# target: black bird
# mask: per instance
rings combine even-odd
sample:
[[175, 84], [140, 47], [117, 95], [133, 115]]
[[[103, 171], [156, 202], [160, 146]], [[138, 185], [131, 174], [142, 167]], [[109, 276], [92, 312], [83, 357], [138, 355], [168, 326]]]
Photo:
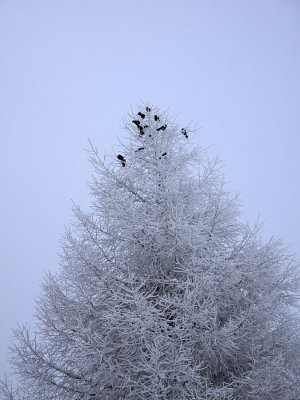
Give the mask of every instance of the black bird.
[[144, 127], [144, 129], [150, 127], [148, 125], [144, 125], [143, 129]]
[[132, 121], [136, 126], [140, 125], [140, 121], [138, 120], [134, 120]]
[[188, 138], [187, 132], [186, 129], [182, 128], [181, 131], [183, 135], [187, 138]]
[[143, 120], [145, 118], [145, 114], [144, 114], [140, 112], [136, 115], [139, 115]]
[[167, 152], [165, 152], [161, 155], [162, 156], [158, 158], [161, 159], [161, 157], [165, 157], [166, 159]]
[[125, 158], [121, 155], [120, 154], [117, 156], [118, 160], [120, 160], [123, 167], [125, 167], [126, 163], [126, 162]]
[[148, 107], [146, 107], [146, 111], [149, 112], [152, 110]]
[[139, 131], [140, 135], [144, 135], [143, 127], [139, 125], [138, 127], [140, 132]]
[[156, 115], [154, 115], [154, 120], [157, 121], [159, 120], [159, 117]]
[[162, 131], [166, 131], [165, 130], [167, 127], [167, 125], [164, 125], [155, 130], [159, 131], [162, 130]]
[[136, 150], [134, 151], [139, 151], [144, 150], [144, 147], [141, 147]]

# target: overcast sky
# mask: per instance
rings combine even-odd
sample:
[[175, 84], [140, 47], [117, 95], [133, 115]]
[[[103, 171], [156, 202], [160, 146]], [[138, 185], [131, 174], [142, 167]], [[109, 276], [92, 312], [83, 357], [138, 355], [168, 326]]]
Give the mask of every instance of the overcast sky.
[[194, 139], [196, 144], [210, 147], [211, 156], [218, 154], [225, 162], [224, 171], [230, 190], [239, 191], [244, 202], [243, 211], [250, 221], [258, 216], [265, 221], [263, 238], [284, 237], [284, 241], [300, 259], [300, 179], [300, 0], [153, 0], [149, 1], [133, 0], [0, 0], [0, 163], [1, 204], [0, 299], [0, 377], [7, 368], [7, 350], [12, 329], [19, 323], [33, 324], [34, 300], [38, 295], [45, 271], [57, 272], [59, 242], [71, 214], [72, 199], [87, 209], [89, 204], [89, 190], [87, 186], [92, 170], [87, 160], [88, 137], [100, 151], [111, 152], [112, 146], [123, 136], [122, 119], [138, 103], [145, 101], [165, 109], [170, 106], [170, 114], [178, 114], [178, 120], [184, 125], [193, 120], [202, 128]]

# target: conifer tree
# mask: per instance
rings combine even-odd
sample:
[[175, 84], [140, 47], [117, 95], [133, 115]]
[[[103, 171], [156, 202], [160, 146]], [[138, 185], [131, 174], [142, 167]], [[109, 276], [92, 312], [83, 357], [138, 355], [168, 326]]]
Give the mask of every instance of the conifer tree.
[[18, 388], [14, 391], [3, 381], [1, 388], [2, 400], [22, 399], [27, 400], [138, 400], [205, 400], [229, 399], [242, 400], [295, 400], [300, 398], [299, 381], [299, 325], [288, 304], [297, 283], [297, 266], [292, 256], [274, 238], [264, 244], [259, 236], [259, 227], [241, 223], [239, 200], [226, 191], [218, 160], [208, 160], [205, 151], [189, 143], [193, 132], [187, 127], [182, 127], [157, 108], [144, 104], [124, 123], [129, 135], [117, 153], [109, 157], [100, 157], [95, 147], [91, 148], [90, 159], [95, 171], [91, 187], [93, 199], [90, 213], [83, 212], [79, 206], [74, 206], [74, 220], [67, 231], [62, 248], [60, 272], [55, 276], [49, 274], [43, 284], [43, 291], [37, 303], [37, 332], [33, 334], [25, 327], [16, 329], [12, 360], [18, 379]]

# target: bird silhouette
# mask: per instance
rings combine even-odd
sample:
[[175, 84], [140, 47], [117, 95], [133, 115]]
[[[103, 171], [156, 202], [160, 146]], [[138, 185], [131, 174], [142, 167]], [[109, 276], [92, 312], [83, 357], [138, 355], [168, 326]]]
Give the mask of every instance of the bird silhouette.
[[140, 121], [138, 120], [134, 120], [132, 121], [136, 126], [140, 125]]
[[162, 156], [158, 158], [161, 159], [161, 157], [165, 157], [166, 159], [167, 152], [165, 152], [161, 155]]
[[140, 135], [144, 135], [143, 127], [139, 125], [139, 127], [138, 125]]
[[146, 107], [146, 111], [149, 112], [152, 110], [148, 107]]
[[145, 114], [144, 114], [140, 112], [136, 115], [139, 115], [143, 120], [145, 118]]
[[181, 131], [183, 135], [187, 138], [188, 138], [187, 132], [186, 129], [182, 128]]
[[167, 125], [164, 125], [155, 130], [159, 131], [162, 130], [162, 131], [166, 131], [165, 130], [167, 127]]
[[144, 127], [144, 129], [150, 127], [148, 125], [144, 125], [143, 129]]
[[154, 115], [154, 120], [157, 121], [159, 120], [159, 117], [156, 115]]
[[144, 150], [144, 147], [141, 147], [136, 150], [134, 151], [139, 151]]
[[126, 163], [126, 162], [125, 158], [121, 155], [120, 154], [117, 156], [118, 160], [120, 160], [123, 167], [125, 167]]

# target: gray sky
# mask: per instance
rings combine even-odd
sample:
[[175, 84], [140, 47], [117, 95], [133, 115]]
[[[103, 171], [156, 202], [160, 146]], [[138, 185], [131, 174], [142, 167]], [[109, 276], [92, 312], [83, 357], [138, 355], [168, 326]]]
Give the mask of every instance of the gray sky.
[[87, 208], [89, 203], [87, 183], [92, 172], [83, 149], [88, 147], [88, 137], [100, 150], [109, 152], [117, 141], [116, 136], [123, 137], [122, 119], [131, 108], [142, 101], [147, 101], [164, 109], [170, 106], [170, 114], [178, 114], [178, 120], [185, 124], [192, 120], [202, 126], [194, 142], [210, 148], [211, 156], [219, 154], [225, 162], [224, 171], [231, 190], [241, 192], [246, 216], [252, 221], [259, 215], [265, 222], [263, 237], [284, 237], [287, 245], [300, 259], [300, 215], [299, 210], [300, 188], [299, 174], [300, 120], [300, 0], [179, 0], [109, 0], [47, 0], [0, 0], [0, 161], [1, 206], [0, 251], [0, 376], [8, 367], [6, 360], [11, 330], [18, 322], [32, 324], [34, 300], [40, 292], [40, 286], [45, 271], [55, 272], [58, 268], [59, 241], [71, 214], [71, 199]]

